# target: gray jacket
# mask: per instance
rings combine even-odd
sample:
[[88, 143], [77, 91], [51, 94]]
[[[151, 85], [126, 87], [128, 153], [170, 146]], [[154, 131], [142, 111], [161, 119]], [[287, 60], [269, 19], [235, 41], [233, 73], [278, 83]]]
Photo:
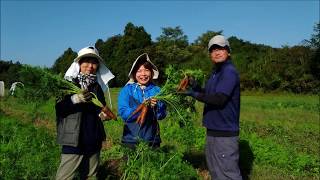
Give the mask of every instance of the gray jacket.
[[64, 118], [58, 123], [57, 124], [57, 143], [61, 145], [66, 145], [70, 146], [77, 147], [79, 142], [79, 136], [80, 130], [81, 118], [82, 112], [76, 112], [78, 113], [71, 114]]

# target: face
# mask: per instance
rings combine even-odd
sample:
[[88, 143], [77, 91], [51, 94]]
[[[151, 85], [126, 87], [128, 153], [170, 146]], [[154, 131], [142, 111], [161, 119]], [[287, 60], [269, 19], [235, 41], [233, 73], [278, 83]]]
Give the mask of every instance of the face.
[[211, 50], [210, 57], [212, 62], [214, 63], [218, 63], [223, 62], [227, 60], [229, 56], [229, 54], [226, 48], [220, 47], [222, 48], [215, 48]]
[[98, 64], [97, 60], [93, 59], [85, 59], [81, 61], [80, 68], [80, 72], [84, 74], [96, 74], [96, 72], [98, 68]]
[[144, 65], [141, 65], [137, 71], [135, 75], [135, 79], [138, 80], [136, 81], [142, 85], [146, 85], [147, 84], [151, 81], [152, 77], [150, 76], [152, 76], [152, 72], [148, 69], [145, 68]]

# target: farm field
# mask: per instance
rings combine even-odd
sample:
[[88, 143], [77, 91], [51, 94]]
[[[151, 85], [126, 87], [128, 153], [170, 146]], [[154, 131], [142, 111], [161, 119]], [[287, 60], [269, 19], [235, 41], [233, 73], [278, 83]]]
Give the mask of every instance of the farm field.
[[[241, 97], [240, 138], [240, 165], [244, 179], [319, 179], [320, 152], [319, 95], [300, 95], [280, 93], [267, 94], [252, 92], [243, 92]], [[107, 140], [104, 145], [101, 156], [102, 160], [98, 179], [209, 179], [203, 152], [205, 139], [205, 130], [201, 125], [202, 104], [197, 102], [196, 111], [192, 116], [192, 120], [185, 124], [180, 124], [176, 117], [170, 115], [160, 123], [160, 131], [162, 139], [161, 149], [151, 150], [142, 143], [135, 151], [129, 150], [121, 146], [120, 142], [123, 124], [122, 120], [104, 122], [107, 135]], [[6, 96], [0, 99], [0, 179], [54, 179], [60, 156], [60, 148], [55, 141], [55, 123], [54, 100], [51, 99], [43, 103], [23, 103], [22, 99]], [[117, 96], [119, 89], [115, 88], [110, 92], [114, 110], [117, 106]]]

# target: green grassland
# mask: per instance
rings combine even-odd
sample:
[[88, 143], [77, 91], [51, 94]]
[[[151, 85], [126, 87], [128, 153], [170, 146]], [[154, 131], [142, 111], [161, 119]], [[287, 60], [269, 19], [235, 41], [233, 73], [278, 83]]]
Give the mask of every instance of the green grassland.
[[[320, 151], [319, 95], [300, 95], [280, 93], [274, 94], [268, 94], [248, 92], [244, 92], [241, 97], [240, 136], [240, 166], [245, 179], [319, 179]], [[119, 117], [117, 121], [105, 121], [105, 128], [108, 136], [101, 153], [102, 161], [99, 173], [99, 179], [209, 179], [204, 156], [205, 129], [201, 125], [202, 103], [197, 102], [196, 113], [192, 114], [191, 119], [187, 124], [181, 124], [177, 118], [169, 113], [167, 118], [160, 122], [160, 131], [162, 139], [161, 149], [153, 150], [142, 144], [134, 151], [121, 147], [120, 140], [122, 133], [123, 123]], [[55, 142], [55, 123], [54, 100], [51, 99], [45, 102], [38, 102], [28, 103], [19, 98], [6, 96], [0, 99], [0, 142], [0, 179], [53, 179], [59, 162], [59, 154], [60, 148]], [[114, 110], [116, 113], [118, 88], [110, 90]]]

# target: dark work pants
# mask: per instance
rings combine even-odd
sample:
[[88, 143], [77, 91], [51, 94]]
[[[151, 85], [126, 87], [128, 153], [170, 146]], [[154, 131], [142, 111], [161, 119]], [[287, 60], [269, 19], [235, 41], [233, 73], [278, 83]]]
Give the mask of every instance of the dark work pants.
[[206, 146], [205, 150], [206, 158], [207, 163], [212, 180], [242, 180], [242, 178], [239, 167], [239, 136], [233, 137], [220, 137], [206, 136]]

